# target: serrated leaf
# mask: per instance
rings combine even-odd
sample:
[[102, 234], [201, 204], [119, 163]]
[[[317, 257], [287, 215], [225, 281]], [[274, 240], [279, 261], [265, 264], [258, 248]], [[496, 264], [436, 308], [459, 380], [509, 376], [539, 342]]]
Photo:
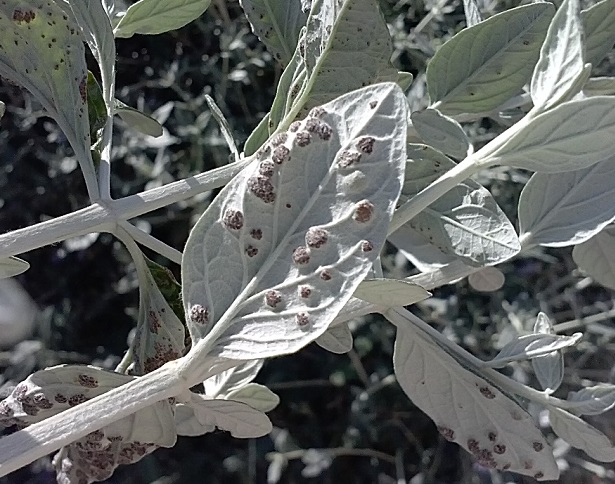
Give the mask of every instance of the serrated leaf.
[[90, 192], [91, 197], [98, 194], [96, 173], [90, 151], [89, 129], [86, 110], [86, 90], [87, 72], [83, 39], [79, 27], [54, 3], [48, 2], [39, 6], [32, 5], [26, 6], [21, 0], [6, 0], [0, 7], [0, 27], [3, 33], [3, 41], [0, 50], [0, 75], [26, 88], [42, 105], [49, 115], [57, 122], [74, 150]]
[[116, 99], [114, 99], [115, 112], [127, 125], [144, 134], [155, 137], [160, 137], [163, 133], [163, 128], [161, 124], [150, 116], [135, 109]]
[[574, 404], [573, 408], [567, 408], [579, 415], [597, 415], [608, 411], [615, 407], [615, 385], [606, 383], [584, 388], [579, 391], [569, 393], [567, 401]]
[[447, 114], [468, 113], [478, 113], [492, 110], [519, 92], [530, 77], [534, 66], [539, 57], [539, 51], [554, 11], [553, 4], [543, 2], [511, 9], [496, 15], [480, 23], [461, 31], [439, 49], [429, 63], [427, 69], [427, 84], [432, 106]]
[[411, 118], [415, 129], [424, 142], [445, 153], [458, 159], [463, 159], [472, 152], [472, 146], [463, 129], [457, 121], [444, 115], [437, 110], [429, 108], [423, 111], [417, 111], [411, 114]]
[[[456, 186], [408, 222], [409, 226], [425, 238], [442, 252], [460, 258], [467, 264], [478, 266], [493, 265], [514, 256], [521, 249], [514, 227], [488, 191], [473, 180], [467, 179]], [[409, 145], [404, 187], [400, 199], [404, 202], [410, 199], [434, 181], [455, 166], [454, 162], [442, 154], [424, 145]]]
[[539, 60], [534, 69], [530, 89], [533, 104], [537, 109], [546, 110], [563, 101], [567, 100], [579, 91], [582, 86], [577, 85], [578, 78], [583, 75], [584, 66], [582, 36], [582, 28], [580, 16], [580, 5], [579, 0], [565, 0], [558, 9], [549, 27], [546, 37], [542, 46]]
[[350, 351], [353, 347], [353, 335], [347, 323], [343, 322], [338, 324], [332, 324], [323, 334], [318, 337], [315, 341], [319, 346], [328, 351], [337, 354], [344, 354]]
[[572, 254], [573, 259], [580, 269], [587, 273], [597, 282], [612, 289], [615, 289], [615, 267], [613, 254], [615, 254], [615, 226], [611, 225], [606, 227], [600, 232], [585, 242], [574, 247]]
[[226, 370], [218, 373], [203, 382], [205, 394], [211, 397], [226, 396], [231, 392], [241, 388], [251, 382], [262, 368], [264, 360], [251, 360], [245, 361]]
[[584, 36], [585, 54], [585, 61], [590, 63], [596, 66], [602, 60], [613, 47], [615, 40], [615, 31], [612, 27], [615, 23], [615, 0], [603, 0], [581, 12], [581, 16]]
[[340, 0], [333, 2], [326, 0], [314, 0], [307, 25], [304, 56], [308, 79], [308, 84], [300, 102], [302, 109], [297, 115], [303, 116], [314, 106], [327, 102], [349, 91], [368, 85], [386, 81], [396, 81], [398, 77], [397, 69], [389, 62], [393, 51], [392, 43], [386, 22], [383, 17], [377, 0]]
[[579, 244], [587, 240], [599, 232], [615, 218], [615, 187], [613, 183], [615, 176], [615, 158], [611, 158], [584, 169], [569, 172], [552, 174], [540, 173], [534, 174], [524, 188], [520, 196], [518, 211], [520, 231], [520, 238], [524, 246], [539, 245], [557, 247]]
[[355, 91], [312, 111], [310, 116], [288, 132], [277, 135], [255, 155], [257, 162], [250, 165], [225, 187], [196, 224], [187, 242], [182, 263], [183, 296], [193, 345], [206, 336], [213, 347], [210, 354], [233, 359], [254, 359], [294, 352], [322, 334], [368, 272], [384, 241], [388, 224], [400, 190], [405, 156], [406, 100], [398, 85], [385, 83]]
[[[144, 256], [137, 249], [130, 252], [133, 257], [139, 281], [139, 313], [134, 337], [131, 346], [131, 354], [133, 361], [128, 370], [132, 374], [140, 376], [153, 371], [169, 361], [177, 359], [184, 355], [186, 335], [184, 325], [175, 313], [159, 289]], [[160, 280], [161, 275], [159, 270], [154, 270]], [[153, 263], [149, 263], [155, 267]]]
[[224, 399], [240, 402], [262, 412], [268, 412], [272, 410], [278, 405], [280, 401], [279, 397], [265, 386], [254, 383], [249, 383], [241, 387], [227, 393]]
[[364, 279], [355, 291], [353, 296], [368, 302], [380, 307], [391, 307], [411, 305], [430, 297], [430, 293], [420, 286], [404, 280], [396, 279]]
[[115, 38], [128, 38], [136, 34], [158, 34], [178, 29], [198, 18], [205, 12], [211, 3], [211, 0], [140, 0], [130, 6], [113, 31]]
[[30, 266], [29, 263], [23, 260], [16, 257], [11, 256], [0, 260], [0, 279], [2, 279], [16, 276], [28, 270]]
[[303, 7], [304, 2], [300, 0], [239, 0], [253, 31], [265, 45], [274, 58], [284, 66], [288, 65], [297, 45], [301, 29], [306, 23], [308, 16]]
[[212, 399], [204, 395], [191, 393], [191, 400], [187, 403], [191, 408], [194, 413], [194, 418], [206, 429], [214, 426], [222, 430], [228, 431], [234, 438], [253, 438], [260, 437], [267, 434], [272, 430], [272, 425], [268, 417], [262, 412], [240, 402], [220, 399]]
[[494, 358], [486, 363], [490, 368], [502, 368], [507, 364], [514, 361], [525, 360], [544, 356], [552, 352], [568, 347], [576, 345], [582, 337], [582, 333], [576, 333], [571, 336], [563, 336], [547, 334], [538, 334], [534, 333], [521, 336], [506, 344]]
[[578, 417], [567, 412], [559, 408], [549, 407], [549, 419], [554, 432], [560, 437], [574, 447], [583, 450], [586, 454], [595, 459], [602, 462], [610, 462], [615, 461], [615, 448], [606, 436], [589, 424]]
[[539, 480], [557, 479], [559, 472], [549, 445], [527, 412], [513, 400], [479, 376], [463, 368], [453, 358], [432, 342], [422, 338], [414, 328], [398, 326], [394, 357], [395, 374], [401, 387], [414, 403], [434, 421], [442, 435], [448, 440], [455, 442], [473, 454], [480, 464], [490, 468], [505, 469], [510, 471], [532, 476]]
[[612, 139], [615, 135], [615, 98], [604, 96], [598, 96], [589, 98], [565, 102], [533, 118], [500, 148], [489, 161], [489, 165], [500, 164], [539, 172], [552, 173], [579, 170], [612, 157], [613, 153]]

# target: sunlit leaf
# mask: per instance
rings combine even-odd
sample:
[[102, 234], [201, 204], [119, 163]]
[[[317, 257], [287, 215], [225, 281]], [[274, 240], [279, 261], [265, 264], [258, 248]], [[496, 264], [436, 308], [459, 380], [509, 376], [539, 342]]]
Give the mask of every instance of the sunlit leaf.
[[447, 114], [453, 114], [465, 112], [478, 113], [494, 109], [514, 95], [518, 93], [531, 76], [532, 70], [539, 56], [539, 51], [554, 11], [553, 5], [547, 1], [515, 8], [495, 15], [484, 21], [463, 30], [438, 49], [427, 68], [427, 84], [432, 106]]
[[211, 397], [226, 396], [231, 392], [241, 388], [251, 382], [256, 376], [262, 367], [264, 362], [263, 360], [248, 360], [232, 367], [227, 370], [220, 372], [203, 382], [205, 394]]
[[355, 291], [354, 296], [378, 306], [384, 307], [407, 306], [428, 298], [431, 294], [420, 286], [404, 280], [394, 279], [364, 279]]
[[211, 3], [211, 0], [139, 0], [128, 8], [126, 12], [114, 29], [114, 37], [127, 38], [137, 34], [159, 34], [182, 27], [202, 15]]
[[160, 137], [163, 133], [163, 126], [156, 120], [142, 112], [135, 109], [116, 99], [114, 99], [115, 112], [127, 125], [144, 134], [155, 137]]
[[582, 11], [581, 16], [583, 28], [585, 51], [585, 61], [597, 65], [607, 54], [612, 49], [615, 42], [615, 31], [612, 27], [615, 23], [615, 0], [603, 0]]
[[615, 186], [613, 182], [615, 175], [615, 158], [611, 158], [584, 169], [569, 172], [552, 174], [538, 173], [534, 174], [524, 188], [519, 199], [519, 212], [520, 238], [525, 246], [537, 244], [546, 246], [557, 247], [579, 244], [587, 240], [599, 232], [615, 218]]
[[523, 408], [493, 385], [477, 375], [465, 369], [454, 359], [437, 345], [421, 336], [415, 328], [398, 325], [394, 357], [395, 374], [402, 388], [412, 401], [434, 421], [441, 434], [448, 440], [458, 444], [473, 454], [479, 463], [486, 467], [507, 470], [534, 477], [539, 480], [557, 479], [559, 473], [550, 446], [535, 425], [532, 418]]
[[8, 257], [0, 260], [0, 279], [2, 279], [16, 276], [28, 270], [30, 266], [29, 263], [23, 260], [16, 257]]
[[250, 383], [227, 393], [225, 399], [240, 402], [262, 412], [268, 412], [272, 410], [278, 405], [280, 400], [279, 397], [265, 386], [254, 383]]
[[540, 334], [534, 333], [521, 336], [516, 338], [502, 348], [495, 358], [487, 362], [489, 367], [496, 368], [500, 368], [511, 362], [535, 358], [547, 355], [552, 352], [557, 350], [576, 345], [583, 335], [580, 333], [576, 333], [572, 336], [562, 336], [547, 334]]
[[353, 336], [348, 324], [344, 323], [333, 324], [321, 335], [314, 341], [324, 349], [336, 354], [343, 354], [349, 352], [353, 347]]
[[183, 297], [193, 344], [206, 337], [212, 347], [211, 354], [233, 359], [253, 359], [294, 352], [322, 334], [365, 276], [384, 241], [388, 224], [400, 190], [405, 156], [406, 100], [396, 84], [386, 83], [355, 91], [313, 111], [307, 119], [291, 126], [289, 132], [277, 135], [256, 154], [256, 162], [244, 169], [217, 197], [194, 227], [185, 247], [182, 268]]
[[414, 112], [411, 117], [414, 127], [424, 142], [445, 153], [458, 159], [464, 159], [472, 150], [472, 146], [463, 129], [459, 123], [452, 119], [442, 114], [437, 109], [425, 109], [427, 110]]
[[600, 232], [588, 240], [574, 247], [572, 254], [574, 261], [581, 269], [592, 277], [597, 282], [609, 288], [615, 289], [615, 267], [613, 254], [615, 254], [615, 226], [609, 225]]

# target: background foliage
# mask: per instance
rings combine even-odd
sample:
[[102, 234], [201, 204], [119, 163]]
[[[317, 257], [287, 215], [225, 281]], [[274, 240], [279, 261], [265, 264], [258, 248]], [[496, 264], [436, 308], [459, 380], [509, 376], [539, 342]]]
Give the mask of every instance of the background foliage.
[[[336, 356], [313, 344], [295, 355], [269, 361], [257, 379], [281, 396], [281, 405], [270, 414], [275, 429], [271, 437], [239, 441], [220, 431], [193, 439], [182, 438], [173, 449], [161, 449], [131, 467], [119, 469], [108, 483], [190, 483], [194, 482], [257, 483], [273, 480], [280, 471], [280, 482], [371, 483], [532, 482], [520, 476], [496, 474], [473, 463], [470, 456], [439, 436], [433, 423], [413, 406], [394, 380], [392, 362], [394, 327], [371, 316], [354, 324], [355, 347], [348, 355]], [[271, 104], [281, 69], [252, 33], [237, 1], [217, 0], [202, 18], [177, 31], [157, 36], [140, 36], [117, 40], [117, 96], [126, 103], [153, 114], [166, 128], [162, 138], [153, 139], [129, 130], [118, 119], [114, 141], [112, 190], [117, 198], [228, 163], [230, 154], [204, 99], [210, 93], [228, 119], [240, 147]], [[136, 319], [138, 298], [135, 274], [127, 253], [111, 236], [83, 237], [24, 254], [32, 269], [18, 277], [40, 309], [34, 338], [0, 354], [2, 394], [35, 370], [59, 363], [90, 363], [112, 369], [119, 360]], [[520, 329], [527, 329], [540, 309], [556, 322], [585, 328], [586, 338], [568, 353], [562, 394], [585, 380], [615, 382], [615, 332], [609, 323], [614, 314], [612, 294], [579, 274], [568, 249], [539, 249], [529, 257], [498, 266], [507, 278], [504, 287], [495, 293], [479, 293], [467, 281], [438, 290], [433, 298], [414, 307], [424, 319], [480, 357], [489, 357], [488, 348], [499, 348]], [[6, 83], [0, 83], [0, 99], [7, 104], [7, 112], [0, 122], [0, 230], [9, 231], [66, 213], [88, 204], [82, 177], [60, 130], [25, 91]], [[395, 43], [394, 65], [415, 75], [411, 101], [414, 110], [427, 105], [423, 79], [426, 63], [438, 46], [465, 25], [461, 1], [380, 0]], [[209, 193], [185, 203], [174, 205], [145, 216], [140, 222], [159, 239], [181, 249], [192, 224], [216, 193]], [[563, 472], [561, 482], [615, 482], [615, 473], [562, 444], [555, 445]], [[478, 180], [487, 186], [515, 224], [515, 203], [529, 175], [521, 170], [494, 169]], [[55, 481], [49, 464], [41, 461], [0, 481], [8, 483], [39, 483]], [[464, 126], [477, 146], [491, 139], [504, 128], [485, 121]], [[405, 277], [413, 272], [411, 265], [390, 247], [382, 263], [392, 276]], [[590, 422], [615, 440], [615, 422], [609, 413]], [[483, 0], [481, 9], [489, 15], [518, 3]], [[527, 383], [534, 377], [528, 364], [514, 366], [515, 377]], [[598, 69], [612, 75], [612, 62], [608, 58]], [[170, 267], [179, 279], [178, 267], [156, 258]], [[90, 70], [96, 70], [94, 59], [89, 59]], [[288, 467], [279, 465], [284, 454]]]

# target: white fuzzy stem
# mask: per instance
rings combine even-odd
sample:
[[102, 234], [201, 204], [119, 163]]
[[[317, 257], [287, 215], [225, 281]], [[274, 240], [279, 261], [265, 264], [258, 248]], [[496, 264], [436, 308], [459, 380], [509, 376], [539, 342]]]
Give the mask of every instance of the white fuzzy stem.
[[155, 371], [72, 408], [1, 439], [0, 444], [0, 476], [4, 476], [101, 428], [159, 401], [179, 395], [188, 389], [188, 385], [178, 368], [181, 360], [176, 360], [167, 364]]

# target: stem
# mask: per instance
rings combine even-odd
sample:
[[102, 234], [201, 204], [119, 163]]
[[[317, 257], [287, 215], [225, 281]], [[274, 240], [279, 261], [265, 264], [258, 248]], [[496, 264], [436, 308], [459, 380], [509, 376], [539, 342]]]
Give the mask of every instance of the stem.
[[174, 360], [153, 372], [114, 389], [95, 398], [21, 430], [0, 440], [0, 476], [4, 476], [26, 465], [79, 439], [92, 432], [115, 422], [159, 401], [179, 395], [188, 389], [186, 382], [178, 368], [180, 360]]
[[118, 222], [118, 226], [125, 230], [135, 241], [144, 246], [149, 248], [177, 264], [181, 264], [182, 254], [181, 252], [139, 229], [127, 221], [123, 220], [123, 221]]
[[176, 202], [184, 200], [205, 191], [221, 187], [252, 161], [252, 158], [247, 158], [242, 161], [206, 172], [192, 177], [121, 199], [95, 203], [90, 206], [63, 216], [0, 235], [0, 259], [19, 254], [75, 236], [96, 232], [113, 232], [118, 221], [130, 219]]

